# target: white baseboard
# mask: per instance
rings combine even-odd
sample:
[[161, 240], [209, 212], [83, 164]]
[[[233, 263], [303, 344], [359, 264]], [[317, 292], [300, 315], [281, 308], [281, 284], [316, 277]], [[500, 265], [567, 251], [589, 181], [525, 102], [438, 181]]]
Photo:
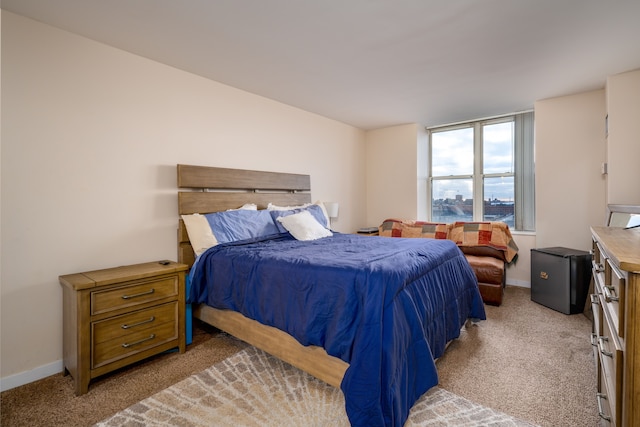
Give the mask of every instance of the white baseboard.
[[64, 367], [62, 359], [39, 367], [32, 370], [23, 372], [5, 377], [0, 379], [0, 391], [4, 392], [4, 391], [30, 383], [56, 374], [62, 374]]
[[506, 283], [508, 285], [516, 286], [521, 287], [529, 288], [532, 286], [531, 285], [529, 281], [515, 280], [511, 280], [507, 278]]

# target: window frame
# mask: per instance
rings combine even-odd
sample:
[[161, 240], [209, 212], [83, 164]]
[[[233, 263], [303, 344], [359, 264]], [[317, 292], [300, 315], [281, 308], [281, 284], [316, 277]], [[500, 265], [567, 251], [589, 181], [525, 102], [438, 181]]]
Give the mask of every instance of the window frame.
[[[435, 180], [472, 179], [473, 216], [472, 221], [484, 221], [484, 184], [486, 178], [512, 177], [514, 188], [514, 231], [535, 231], [535, 197], [534, 164], [533, 111], [521, 112], [447, 125], [428, 128], [428, 157], [427, 214], [428, 220], [433, 220], [433, 186]], [[433, 142], [432, 138], [434, 133], [458, 130], [465, 128], [473, 128], [473, 152], [474, 158], [472, 175], [433, 176]], [[484, 165], [483, 126], [513, 122], [512, 148], [513, 172], [495, 173], [484, 173]]]

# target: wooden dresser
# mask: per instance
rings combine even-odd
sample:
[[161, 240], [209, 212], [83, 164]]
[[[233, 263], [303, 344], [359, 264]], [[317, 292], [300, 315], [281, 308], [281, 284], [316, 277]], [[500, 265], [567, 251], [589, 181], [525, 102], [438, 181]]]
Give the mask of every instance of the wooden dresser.
[[63, 354], [65, 374], [70, 373], [75, 380], [75, 395], [86, 394], [91, 379], [145, 358], [177, 347], [181, 353], [185, 351], [185, 272], [189, 266], [169, 261], [160, 261], [60, 276], [59, 280], [63, 288]]
[[597, 393], [598, 406], [601, 419], [613, 426], [640, 426], [640, 228], [626, 229], [619, 227], [592, 227], [594, 293], [591, 297], [593, 313], [593, 332], [591, 340], [596, 358], [598, 392]]

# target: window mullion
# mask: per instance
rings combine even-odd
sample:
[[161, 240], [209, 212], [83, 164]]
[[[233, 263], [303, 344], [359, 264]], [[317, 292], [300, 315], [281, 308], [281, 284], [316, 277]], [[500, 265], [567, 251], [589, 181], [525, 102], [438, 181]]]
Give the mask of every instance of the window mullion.
[[473, 217], [474, 221], [482, 221], [483, 215], [483, 202], [484, 198], [483, 191], [483, 167], [482, 130], [482, 124], [478, 122], [474, 124], [474, 164], [473, 187]]

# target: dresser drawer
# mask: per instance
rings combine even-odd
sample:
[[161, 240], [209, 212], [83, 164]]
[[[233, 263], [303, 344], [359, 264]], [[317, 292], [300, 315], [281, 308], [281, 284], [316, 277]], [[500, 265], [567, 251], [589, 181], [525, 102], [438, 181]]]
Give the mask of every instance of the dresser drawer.
[[91, 315], [101, 314], [126, 308], [130, 308], [169, 297], [178, 295], [178, 277], [174, 275], [165, 277], [148, 280], [129, 282], [122, 287], [112, 288], [108, 290], [91, 292]]
[[592, 261], [594, 272], [595, 273], [596, 271], [603, 270], [602, 259], [602, 254], [601, 249], [597, 242], [594, 240], [592, 240]]
[[602, 325], [602, 334], [598, 339], [598, 350], [601, 369], [601, 378], [599, 390], [602, 394], [606, 395], [611, 416], [614, 424], [619, 426], [618, 419], [621, 415], [621, 402], [623, 379], [622, 373], [623, 369], [623, 361], [624, 353], [622, 345], [616, 333], [612, 332], [612, 326], [606, 309], [603, 310], [604, 317]]
[[601, 422], [598, 426], [614, 426], [609, 397], [607, 396], [606, 391], [600, 391], [600, 387], [598, 387], [598, 391], [596, 397], [597, 398], [598, 412]]
[[606, 262], [602, 254], [602, 252], [598, 244], [594, 240], [593, 244], [592, 257], [592, 276], [594, 279], [599, 278], [600, 283], [604, 285], [604, 274], [605, 268], [604, 264]]
[[613, 315], [613, 321], [617, 335], [624, 338], [624, 321], [625, 315], [624, 311], [626, 291], [626, 284], [625, 275], [614, 266], [608, 258], [605, 265], [603, 293], [605, 301], [608, 305]]
[[598, 339], [602, 334], [602, 317], [603, 319], [602, 309], [599, 296], [598, 294], [591, 294], [590, 297], [592, 312], [593, 316], [592, 323], [592, 327], [591, 342], [593, 350], [596, 369], [598, 387], [600, 387], [601, 375], [601, 366], [599, 358], [599, 352]]
[[94, 369], [178, 338], [178, 302], [174, 302], [112, 318], [92, 324], [92, 337], [94, 345], [92, 355], [92, 368]]

